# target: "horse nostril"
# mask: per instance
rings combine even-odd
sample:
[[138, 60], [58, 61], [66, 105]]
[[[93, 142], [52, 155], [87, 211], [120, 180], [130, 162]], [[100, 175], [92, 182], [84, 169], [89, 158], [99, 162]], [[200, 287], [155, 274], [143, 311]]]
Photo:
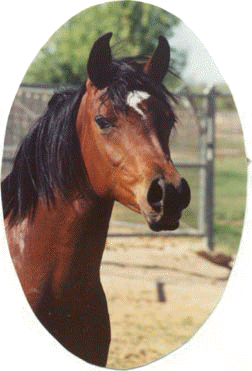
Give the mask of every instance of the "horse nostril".
[[178, 189], [179, 195], [180, 193], [181, 201], [181, 205], [183, 209], [187, 208], [189, 204], [191, 199], [191, 195], [190, 188], [187, 182], [183, 177], [181, 180], [181, 183]]
[[190, 202], [191, 197], [190, 193], [190, 189], [187, 181], [182, 177], [181, 182], [178, 188], [175, 188], [173, 184], [164, 182], [166, 181], [162, 177], [154, 180], [151, 184], [147, 194], [147, 200], [149, 204], [156, 212], [160, 213], [163, 206], [167, 212], [173, 212], [177, 209], [181, 210], [187, 208]]
[[147, 200], [150, 205], [156, 212], [160, 212], [162, 207], [164, 196], [164, 181], [160, 178], [153, 181], [148, 191], [147, 198]]

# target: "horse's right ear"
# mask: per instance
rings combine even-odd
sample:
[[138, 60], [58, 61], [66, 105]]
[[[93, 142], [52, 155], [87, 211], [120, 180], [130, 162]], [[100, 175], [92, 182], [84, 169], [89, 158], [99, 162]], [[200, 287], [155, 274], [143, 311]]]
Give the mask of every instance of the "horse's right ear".
[[87, 65], [87, 69], [88, 75], [93, 84], [99, 89], [102, 89], [106, 87], [111, 83], [112, 79], [112, 56], [110, 47], [109, 42], [112, 36], [111, 32], [104, 35], [97, 40], [92, 47]]
[[166, 38], [160, 35], [159, 39], [159, 43], [157, 48], [150, 59], [147, 62], [144, 67], [144, 72], [154, 80], [159, 83], [162, 83], [163, 80], [167, 72], [168, 72], [170, 60], [170, 47], [168, 42]]

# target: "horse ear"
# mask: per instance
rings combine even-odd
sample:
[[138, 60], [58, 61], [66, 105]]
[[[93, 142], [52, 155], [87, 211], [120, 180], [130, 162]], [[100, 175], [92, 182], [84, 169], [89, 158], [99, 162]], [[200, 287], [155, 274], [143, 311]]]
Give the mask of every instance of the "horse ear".
[[87, 69], [88, 75], [93, 84], [99, 89], [102, 89], [109, 85], [112, 79], [112, 56], [110, 47], [109, 42], [112, 36], [111, 32], [104, 35], [97, 40], [92, 47], [87, 65]]
[[170, 60], [170, 47], [168, 42], [165, 37], [161, 36], [159, 38], [159, 43], [157, 48], [150, 59], [147, 61], [144, 67], [144, 72], [157, 82], [160, 83], [162, 82], [165, 76], [168, 71]]

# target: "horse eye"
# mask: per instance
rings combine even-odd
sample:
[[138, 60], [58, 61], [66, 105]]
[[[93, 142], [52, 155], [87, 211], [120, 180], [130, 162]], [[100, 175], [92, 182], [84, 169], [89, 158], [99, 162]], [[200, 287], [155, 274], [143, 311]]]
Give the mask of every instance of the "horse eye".
[[108, 129], [113, 127], [114, 126], [112, 122], [102, 116], [98, 116], [97, 118], [96, 116], [96, 121], [97, 125], [101, 128], [99, 129]]

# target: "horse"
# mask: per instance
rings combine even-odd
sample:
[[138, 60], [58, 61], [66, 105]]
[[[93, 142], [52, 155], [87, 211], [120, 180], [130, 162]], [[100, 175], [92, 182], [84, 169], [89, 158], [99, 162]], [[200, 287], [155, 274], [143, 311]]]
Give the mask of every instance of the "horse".
[[113, 58], [110, 42], [113, 33], [107, 33], [98, 39], [92, 46], [87, 65], [87, 78], [83, 86], [55, 92], [48, 104], [47, 109], [23, 140], [16, 155], [12, 170], [1, 185], [6, 234], [11, 256], [25, 295], [34, 313], [47, 330], [70, 352], [85, 361], [98, 366], [106, 366], [111, 335], [108, 309], [105, 295], [100, 280], [100, 267], [113, 206], [115, 200], [143, 216], [152, 231], [171, 230], [178, 228], [182, 212], [190, 203], [190, 188], [186, 180], [180, 175], [172, 162], [169, 147], [170, 133], [176, 121], [174, 110], [175, 98], [164, 86], [163, 81], [170, 68], [170, 45], [164, 36], [159, 37], [157, 46], [150, 57], [135, 57]]

